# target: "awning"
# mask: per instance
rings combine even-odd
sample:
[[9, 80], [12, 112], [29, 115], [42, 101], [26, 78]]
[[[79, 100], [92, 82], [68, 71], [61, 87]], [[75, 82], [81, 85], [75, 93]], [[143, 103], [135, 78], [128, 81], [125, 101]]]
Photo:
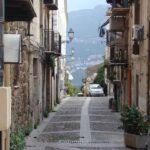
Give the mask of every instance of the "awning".
[[102, 27], [106, 26], [109, 22], [109, 21], [110, 17], [103, 25], [100, 26]]
[[19, 34], [4, 34], [4, 63], [21, 63], [21, 35]]
[[109, 24], [109, 18], [106, 22], [99, 27], [99, 37], [104, 37], [105, 33], [105, 31], [104, 27], [108, 24]]
[[35, 11], [33, 7], [33, 2], [30, 0], [5, 0], [5, 21], [31, 21], [35, 16], [36, 18], [36, 14]]

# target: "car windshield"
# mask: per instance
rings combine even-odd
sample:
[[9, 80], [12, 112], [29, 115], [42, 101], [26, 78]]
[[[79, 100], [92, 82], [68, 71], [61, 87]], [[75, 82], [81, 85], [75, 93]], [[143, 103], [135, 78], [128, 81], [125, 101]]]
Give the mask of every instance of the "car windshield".
[[100, 89], [102, 87], [99, 85], [92, 85], [91, 84], [90, 89]]

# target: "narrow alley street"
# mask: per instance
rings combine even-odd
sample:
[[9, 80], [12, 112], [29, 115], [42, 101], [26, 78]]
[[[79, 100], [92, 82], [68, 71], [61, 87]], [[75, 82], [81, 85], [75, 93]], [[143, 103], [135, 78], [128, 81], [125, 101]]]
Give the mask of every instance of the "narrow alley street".
[[44, 120], [41, 126], [37, 129], [33, 131], [26, 141], [26, 145], [25, 150], [82, 150], [80, 149], [87, 150], [128, 150], [124, 147], [123, 140], [123, 130], [119, 129], [120, 123], [119, 119], [120, 119], [119, 113], [111, 112], [108, 108], [108, 98], [102, 97], [74, 97], [72, 98], [68, 98], [63, 101], [61, 105], [57, 108], [55, 112], [51, 113], [48, 119]]

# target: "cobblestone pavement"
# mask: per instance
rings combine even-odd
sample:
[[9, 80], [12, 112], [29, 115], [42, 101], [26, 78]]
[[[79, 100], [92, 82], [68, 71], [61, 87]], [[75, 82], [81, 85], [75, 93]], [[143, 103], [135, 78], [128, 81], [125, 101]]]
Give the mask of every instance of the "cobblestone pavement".
[[57, 108], [56, 107], [56, 112], [50, 114], [48, 118], [44, 120], [38, 129], [34, 130], [30, 136], [26, 140], [26, 145], [25, 150], [129, 150], [124, 147], [123, 140], [123, 130], [119, 129], [120, 123], [119, 119], [120, 117], [118, 113], [111, 112], [108, 108], [108, 98], [104, 97], [73, 97], [63, 100], [62, 104]]

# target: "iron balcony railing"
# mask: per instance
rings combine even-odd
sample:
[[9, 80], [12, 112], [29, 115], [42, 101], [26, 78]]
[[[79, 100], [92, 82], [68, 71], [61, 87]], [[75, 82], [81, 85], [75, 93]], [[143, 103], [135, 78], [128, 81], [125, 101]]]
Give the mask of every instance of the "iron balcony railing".
[[51, 44], [52, 48], [51, 46], [52, 52], [53, 50], [56, 54], [60, 54], [61, 56], [61, 37], [59, 33], [57, 32], [52, 32], [54, 38], [52, 40], [52, 46]]
[[125, 38], [121, 32], [111, 32], [107, 31], [106, 38], [106, 42], [107, 46], [112, 47], [116, 46], [117, 47], [123, 47], [128, 45], [127, 42], [126, 38]]
[[54, 52], [56, 54], [60, 54], [61, 56], [61, 37], [59, 33], [57, 32], [55, 32], [51, 30], [45, 30], [44, 35], [44, 46], [46, 50], [47, 51]]
[[111, 47], [110, 50], [110, 65], [119, 66], [123, 65], [127, 65], [128, 63], [128, 52], [126, 48], [125, 47], [119, 48], [115, 47]]
[[106, 36], [106, 42], [107, 46], [110, 46], [115, 44], [116, 36], [116, 32], [111, 32], [107, 31]]

